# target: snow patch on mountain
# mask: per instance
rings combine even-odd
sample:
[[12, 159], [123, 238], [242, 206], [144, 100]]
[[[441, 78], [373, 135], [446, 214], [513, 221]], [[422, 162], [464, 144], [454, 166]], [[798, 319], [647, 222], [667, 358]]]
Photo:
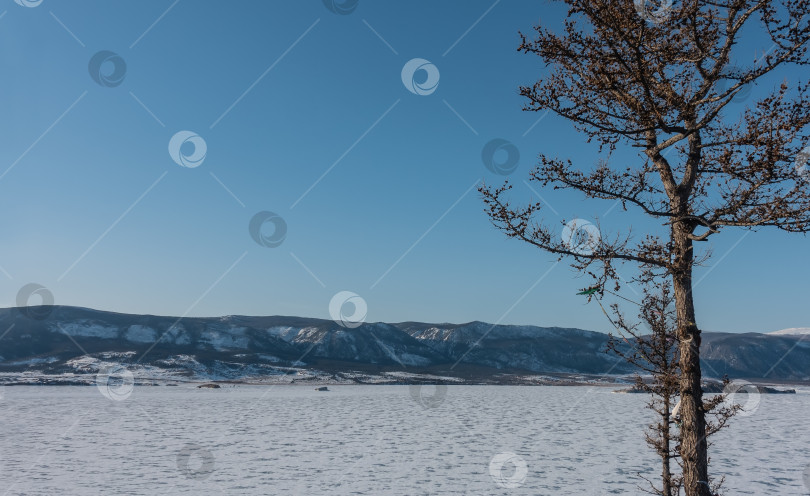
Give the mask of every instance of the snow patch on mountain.
[[166, 342], [172, 342], [178, 345], [186, 345], [190, 344], [191, 340], [188, 333], [182, 324], [177, 324], [169, 328], [161, 337], [161, 341]]
[[416, 339], [423, 341], [450, 343], [465, 343], [469, 344], [485, 340], [489, 341], [531, 339], [540, 339], [554, 337], [566, 337], [579, 336], [588, 337], [591, 333], [577, 329], [559, 328], [555, 327], [549, 328], [530, 326], [496, 325], [477, 321], [459, 326], [449, 326], [445, 327], [433, 326], [421, 329], [417, 328], [409, 328], [405, 330]]
[[[23, 360], [11, 361], [2, 363], [5, 366], [18, 366], [25, 365], [30, 366], [46, 364], [54, 363], [59, 361], [59, 359], [55, 357], [39, 357]], [[0, 357], [0, 361], [2, 361], [2, 357]]]
[[97, 372], [104, 367], [110, 367], [117, 364], [114, 362], [107, 362], [93, 356], [88, 355], [84, 355], [67, 361], [66, 365], [76, 370], [74, 371], [85, 373], [92, 373]]
[[394, 361], [404, 366], [421, 366], [431, 364], [430, 360], [424, 357], [406, 352], [398, 353], [393, 349], [378, 339], [376, 340], [379, 346], [385, 353], [390, 358]]
[[275, 326], [267, 329], [268, 334], [272, 336], [277, 337], [287, 342], [292, 342], [296, 338], [298, 334], [301, 330], [300, 328], [284, 326]]
[[218, 351], [224, 351], [232, 349], [247, 349], [250, 341], [245, 334], [246, 328], [242, 327], [237, 328], [231, 328], [226, 331], [212, 330], [203, 331], [200, 336], [200, 342], [209, 344]]
[[461, 334], [452, 329], [444, 329], [436, 327], [431, 327], [426, 329], [417, 331], [412, 333], [412, 337], [420, 340], [441, 341], [446, 341], [452, 338], [456, 338]]
[[184, 367], [193, 368], [202, 366], [196, 359], [194, 356], [181, 354], [169, 357], [165, 359], [160, 359], [155, 362], [166, 366], [175, 367]]
[[[457, 377], [419, 373], [421, 374], [407, 372], [393, 371], [391, 372], [385, 372], [384, 375], [389, 377], [393, 377], [412, 380], [427, 381], [431, 381], [453, 383], [463, 383], [465, 380]], [[343, 375], [349, 375], [348, 373]]]
[[399, 358], [405, 365], [412, 366], [426, 366], [431, 364], [431, 360], [428, 358], [422, 356], [409, 353], [400, 353]]
[[208, 368], [204, 365], [198, 362], [195, 357], [190, 355], [181, 354], [168, 357], [164, 359], [157, 360], [155, 363], [163, 367], [167, 367], [171, 370], [187, 373], [190, 373], [193, 377], [206, 379], [211, 377]]
[[157, 332], [150, 327], [139, 325], [130, 325], [126, 332], [125, 337], [128, 341], [143, 343], [153, 343], [157, 338]]
[[321, 330], [316, 327], [306, 327], [301, 329], [300, 329], [292, 341], [295, 342], [307, 342], [307, 343], [319, 341], [320, 338], [323, 334]]
[[767, 334], [774, 335], [806, 335], [810, 334], [810, 328], [789, 328], [776, 331]]
[[74, 337], [92, 337], [106, 339], [117, 339], [119, 332], [119, 328], [114, 326], [106, 326], [82, 320], [74, 322], [54, 323], [50, 328], [50, 332], [61, 332]]
[[108, 351], [106, 352], [99, 353], [100, 357], [105, 359], [118, 358], [116, 359], [125, 358], [131, 358], [138, 353], [134, 351], [114, 352], [116, 351]]

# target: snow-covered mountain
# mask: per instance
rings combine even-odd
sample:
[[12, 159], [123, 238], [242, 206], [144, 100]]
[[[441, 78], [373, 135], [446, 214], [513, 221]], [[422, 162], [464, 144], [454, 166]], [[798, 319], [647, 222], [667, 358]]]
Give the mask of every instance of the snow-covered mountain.
[[[623, 374], [633, 371], [628, 364], [605, 351], [608, 335], [578, 329], [499, 325], [475, 322], [465, 324], [397, 323], [367, 323], [350, 330], [328, 320], [278, 316], [230, 316], [211, 318], [184, 318], [121, 314], [74, 307], [39, 307], [37, 311], [0, 308], [0, 378], [17, 377], [21, 374], [46, 374], [72, 377], [76, 374], [95, 374], [109, 367], [122, 365], [139, 377], [199, 380], [239, 380], [319, 374], [347, 378], [384, 373], [401, 378], [414, 374], [486, 380], [506, 374]], [[810, 345], [791, 335], [739, 334], [705, 334], [703, 339], [704, 370], [708, 376], [802, 380], [810, 379]]]
[[789, 328], [767, 333], [773, 335], [806, 335], [810, 334], [810, 328]]

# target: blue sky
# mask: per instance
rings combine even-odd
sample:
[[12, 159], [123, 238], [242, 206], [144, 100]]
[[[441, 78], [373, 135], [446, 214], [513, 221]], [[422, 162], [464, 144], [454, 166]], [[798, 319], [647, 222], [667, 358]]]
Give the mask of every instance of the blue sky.
[[[568, 326], [605, 331], [610, 327], [596, 304], [587, 305], [574, 292], [589, 282], [552, 256], [502, 235], [490, 225], [474, 185], [504, 180], [484, 167], [480, 151], [493, 138], [509, 140], [521, 152], [517, 170], [509, 177], [519, 197], [537, 198], [524, 183], [539, 151], [571, 159], [586, 169], [596, 162], [599, 153], [562, 119], [522, 111], [518, 85], [531, 83], [546, 72], [536, 57], [517, 53], [519, 29], [527, 32], [539, 20], [558, 27], [566, 12], [562, 5], [526, 0], [443, 2], [361, 0], [350, 15], [333, 14], [321, 0], [223, 2], [198, 0], [134, 2], [44, 1], [30, 8], [5, 0], [0, 5], [0, 109], [0, 227], [1, 305], [14, 306], [19, 289], [32, 281], [50, 289], [56, 303], [124, 312], [177, 315], [278, 314], [329, 318], [329, 301], [338, 291], [354, 291], [367, 302], [370, 321], [491, 322]], [[708, 331], [766, 331], [810, 325], [805, 289], [807, 238], [766, 231], [749, 234], [731, 230], [712, 238], [713, 259], [696, 273], [699, 324]], [[544, 217], [554, 223], [577, 218], [601, 221], [605, 228], [633, 227], [635, 232], [660, 232], [661, 226], [607, 202], [583, 200], [574, 193], [537, 191], [550, 206]], [[414, 57], [430, 61], [439, 71], [439, 85], [428, 96], [411, 93], [402, 82], [401, 68]], [[203, 138], [208, 152], [198, 168], [180, 167], [168, 152], [171, 137], [188, 129]], [[259, 246], [247, 231], [251, 218], [261, 210], [276, 213], [287, 225], [287, 236], [278, 247]], [[127, 65], [123, 83], [107, 87], [93, 81], [87, 64], [102, 49], [116, 53]], [[746, 62], [760, 46], [752, 40], [741, 47]]]

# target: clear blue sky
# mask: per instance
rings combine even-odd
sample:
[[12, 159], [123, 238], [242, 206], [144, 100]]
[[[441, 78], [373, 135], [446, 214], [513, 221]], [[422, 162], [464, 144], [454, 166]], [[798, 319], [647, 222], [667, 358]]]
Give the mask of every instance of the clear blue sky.
[[[483, 167], [482, 147], [494, 137], [512, 141], [521, 153], [518, 168], [511, 176], [518, 196], [535, 196], [523, 183], [540, 151], [568, 158], [588, 169], [599, 156], [563, 119], [523, 112], [517, 85], [530, 83], [546, 72], [536, 57], [517, 53], [519, 30], [527, 31], [539, 20], [558, 27], [566, 11], [561, 5], [533, 0], [402, 1], [362, 0], [350, 15], [335, 15], [320, 0], [91, 2], [44, 0], [32, 9], [2, 0], [0, 78], [0, 265], [1, 305], [13, 307], [19, 288], [34, 281], [52, 290], [56, 303], [125, 312], [179, 315], [274, 314], [327, 317], [330, 298], [346, 289], [366, 299], [370, 321], [494, 322], [567, 326], [606, 331], [610, 327], [596, 304], [587, 305], [574, 292], [589, 282], [548, 254], [503, 236], [490, 225], [474, 186], [480, 179], [495, 184], [503, 179]], [[806, 295], [808, 239], [771, 232], [728, 231], [712, 239], [713, 259], [696, 274], [699, 324], [708, 331], [766, 331], [810, 325]], [[606, 202], [586, 202], [574, 194], [538, 191], [553, 209], [546, 212], [546, 220], [599, 219], [609, 228], [633, 225], [635, 232], [658, 232], [662, 227]], [[186, 129], [197, 133], [207, 144], [207, 156], [198, 168], [179, 167], [167, 150], [173, 134]], [[281, 215], [289, 228], [282, 244], [274, 249], [258, 245], [247, 232], [250, 219], [261, 210]], [[439, 70], [439, 84], [430, 95], [414, 95], [402, 83], [401, 70], [414, 57], [429, 60]], [[92, 56], [103, 49], [114, 52], [127, 64], [124, 81], [106, 88], [93, 80], [87, 67]], [[760, 47], [754, 39], [740, 56], [746, 63]]]

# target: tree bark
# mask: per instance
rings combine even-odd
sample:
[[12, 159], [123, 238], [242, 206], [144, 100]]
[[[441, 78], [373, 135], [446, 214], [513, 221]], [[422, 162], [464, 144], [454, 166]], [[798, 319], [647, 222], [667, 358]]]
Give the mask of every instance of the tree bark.
[[696, 324], [692, 287], [692, 273], [693, 259], [692, 242], [688, 237], [689, 227], [682, 222], [673, 225], [674, 264], [673, 285], [678, 323], [678, 334], [681, 376], [680, 383], [681, 405], [681, 442], [680, 453], [683, 464], [683, 484], [686, 496], [712, 496], [708, 479], [708, 462], [705, 413], [703, 407], [701, 380], [700, 353], [701, 334]]
[[662, 491], [665, 496], [673, 496], [672, 483], [672, 478], [670, 466], [670, 430], [669, 432], [671, 406], [669, 397], [665, 395], [663, 399], [664, 407], [662, 414], [662, 464], [662, 478], [663, 484]]

